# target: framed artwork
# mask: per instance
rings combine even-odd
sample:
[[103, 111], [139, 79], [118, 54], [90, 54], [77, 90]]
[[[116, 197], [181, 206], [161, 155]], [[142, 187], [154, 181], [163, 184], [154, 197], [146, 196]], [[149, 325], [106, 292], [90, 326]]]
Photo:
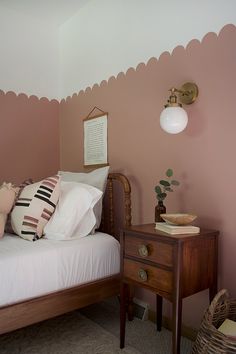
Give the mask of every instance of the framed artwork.
[[108, 165], [107, 142], [107, 127], [108, 113], [104, 112], [103, 113], [91, 117], [91, 116], [86, 117], [83, 122], [84, 142], [84, 167], [99, 167]]

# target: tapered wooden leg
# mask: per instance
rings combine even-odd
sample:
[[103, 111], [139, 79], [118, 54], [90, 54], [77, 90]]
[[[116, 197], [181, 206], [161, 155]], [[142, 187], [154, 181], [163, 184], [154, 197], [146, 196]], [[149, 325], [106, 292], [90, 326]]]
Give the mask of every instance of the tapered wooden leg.
[[174, 300], [173, 307], [173, 324], [172, 343], [172, 347], [173, 349], [172, 353], [175, 354], [180, 354], [180, 349], [181, 333], [182, 313], [182, 299], [177, 298]]
[[127, 285], [127, 290], [126, 288], [127, 294], [127, 308], [128, 320], [131, 321], [133, 320], [134, 314], [133, 298], [134, 296], [134, 287], [131, 285]]
[[161, 296], [157, 294], [156, 295], [156, 321], [157, 331], [161, 331], [162, 323], [162, 308], [163, 300]]
[[121, 349], [124, 348], [125, 342], [125, 332], [126, 316], [126, 312], [127, 294], [127, 284], [121, 282], [120, 297], [120, 347]]

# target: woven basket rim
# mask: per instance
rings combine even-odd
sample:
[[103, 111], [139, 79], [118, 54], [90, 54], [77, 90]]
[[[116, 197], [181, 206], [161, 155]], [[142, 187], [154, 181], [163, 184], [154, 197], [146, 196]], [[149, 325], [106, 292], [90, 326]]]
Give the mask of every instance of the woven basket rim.
[[236, 339], [226, 335], [218, 330], [218, 328], [212, 322], [219, 323], [223, 323], [226, 318], [232, 317], [236, 322], [236, 299], [230, 299], [228, 291], [225, 289], [221, 289], [215, 296], [208, 308], [205, 312], [202, 320], [198, 334], [192, 350], [192, 354], [205, 354], [228, 353], [226, 354], [236, 353]]

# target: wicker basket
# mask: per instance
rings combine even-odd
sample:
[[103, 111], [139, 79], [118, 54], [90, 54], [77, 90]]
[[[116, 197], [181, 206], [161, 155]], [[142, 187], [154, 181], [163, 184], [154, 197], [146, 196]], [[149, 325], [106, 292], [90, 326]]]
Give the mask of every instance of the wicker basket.
[[219, 291], [211, 303], [209, 307], [206, 311], [203, 318], [197, 337], [192, 350], [192, 354], [231, 354], [236, 353], [236, 340], [231, 339], [216, 329], [224, 322], [226, 318], [236, 321], [236, 300], [229, 299], [228, 291], [224, 289]]

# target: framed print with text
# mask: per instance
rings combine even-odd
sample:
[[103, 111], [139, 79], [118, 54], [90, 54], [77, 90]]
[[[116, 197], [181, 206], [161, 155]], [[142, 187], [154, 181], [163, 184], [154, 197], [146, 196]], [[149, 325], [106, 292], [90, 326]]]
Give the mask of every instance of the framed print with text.
[[91, 117], [85, 118], [83, 122], [84, 136], [84, 166], [86, 167], [103, 166], [108, 165], [107, 142], [107, 123], [108, 113], [104, 113]]

